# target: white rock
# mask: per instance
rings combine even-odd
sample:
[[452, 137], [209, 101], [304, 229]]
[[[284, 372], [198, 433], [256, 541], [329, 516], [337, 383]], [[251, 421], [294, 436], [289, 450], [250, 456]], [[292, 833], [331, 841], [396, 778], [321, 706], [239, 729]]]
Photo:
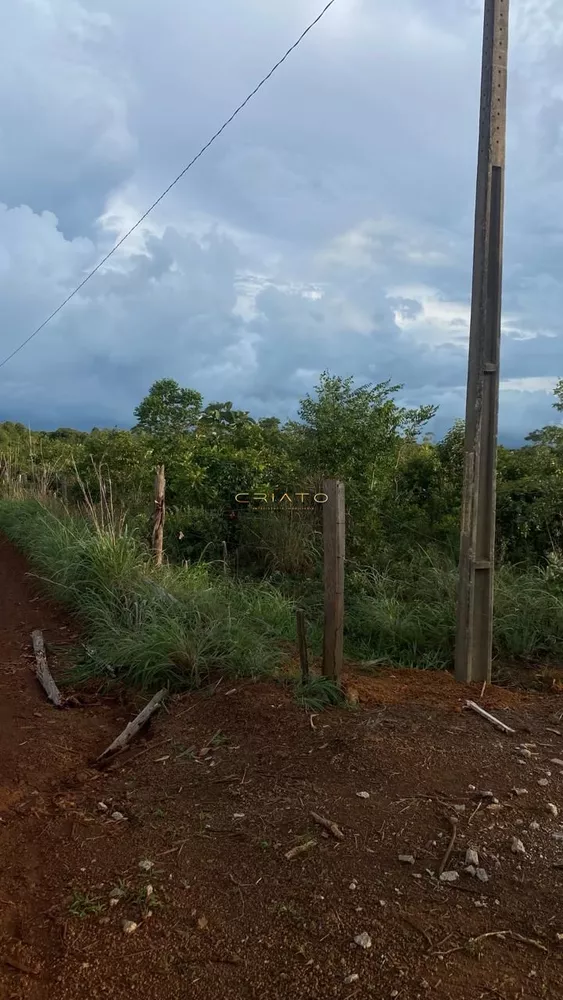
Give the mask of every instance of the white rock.
[[363, 932], [354, 938], [354, 943], [365, 950], [369, 950], [372, 946], [372, 942], [371, 938], [367, 932]]
[[245, 818], [245, 814], [243, 813], [237, 813], [233, 814], [233, 816], [234, 819], [243, 819]]
[[148, 859], [144, 859], [139, 862], [139, 868], [144, 871], [148, 872], [154, 867], [154, 863]]
[[479, 867], [479, 856], [477, 851], [472, 848], [468, 848], [466, 852], [465, 862], [467, 866], [472, 866]]
[[482, 868], [477, 868], [476, 873], [476, 877], [482, 882], [486, 882], [489, 880], [489, 876], [487, 872]]
[[528, 795], [528, 790], [524, 788], [513, 788], [512, 790], [515, 795], [518, 796]]
[[557, 766], [563, 767], [563, 760], [561, 760], [557, 758], [553, 758], [552, 760], [551, 758], [551, 763], [556, 765]]
[[349, 885], [349, 889], [353, 891], [355, 891], [357, 888], [357, 883], [354, 881], [352, 881]]
[[401, 863], [408, 864], [412, 865], [415, 864], [415, 860], [414, 856], [410, 855], [399, 855], [398, 859]]
[[511, 849], [513, 853], [518, 854], [525, 854], [526, 850], [521, 840], [513, 836], [511, 844]]
[[476, 869], [474, 865], [470, 864], [472, 865], [469, 865], [464, 869], [465, 873], [473, 877], [476, 873]]
[[137, 929], [138, 925], [136, 922], [129, 920], [123, 920], [122, 925], [122, 929], [124, 933], [129, 934], [133, 933]]
[[538, 780], [538, 785], [542, 787], [546, 787], [549, 783], [547, 778], [542, 778]]
[[547, 803], [547, 804], [546, 808], [549, 813], [556, 818], [557, 818], [558, 814], [558, 809], [556, 805], [552, 803]]
[[444, 871], [440, 876], [440, 880], [444, 882], [449, 882], [449, 883], [457, 881], [459, 878], [459, 873], [455, 871]]
[[540, 829], [540, 824], [536, 821], [532, 821], [529, 826], [530, 830], [536, 831]]
[[366, 791], [360, 791], [356, 793], [357, 797], [359, 797], [363, 799], [369, 799], [370, 797], [370, 793]]
[[518, 753], [523, 757], [527, 758], [531, 758], [533, 755], [531, 751], [525, 747], [521, 747], [518, 749]]
[[126, 818], [122, 813], [118, 811], [114, 811], [111, 815], [111, 818], [116, 821], [124, 821]]
[[348, 975], [344, 980], [344, 984], [348, 985], [359, 980], [359, 975], [356, 973], [355, 973]]
[[102, 801], [99, 801], [97, 805], [99, 810], [104, 812], [108, 810], [108, 806]]

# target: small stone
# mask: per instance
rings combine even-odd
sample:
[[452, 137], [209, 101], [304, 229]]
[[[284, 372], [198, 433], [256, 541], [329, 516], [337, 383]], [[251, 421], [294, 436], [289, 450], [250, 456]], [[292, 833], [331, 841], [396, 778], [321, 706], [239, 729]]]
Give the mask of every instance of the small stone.
[[563, 841], [563, 832], [554, 832], [552, 835], [554, 840], [558, 841], [559, 842]]
[[451, 883], [457, 881], [459, 878], [459, 873], [455, 871], [444, 871], [440, 876], [440, 881], [445, 882]]
[[369, 950], [372, 946], [372, 942], [371, 938], [367, 932], [363, 932], [354, 938], [354, 943], [365, 950]]
[[139, 925], [135, 922], [130, 920], [122, 920], [122, 929], [125, 934], [130, 934], [136, 931]]
[[360, 791], [356, 793], [357, 797], [364, 799], [369, 799], [370, 797], [370, 793], [366, 791]]
[[466, 852], [466, 857], [465, 859], [466, 865], [478, 867], [479, 863], [479, 856], [476, 850], [472, 848], [468, 848]]
[[540, 830], [540, 824], [536, 821], [532, 821], [529, 826], [530, 830], [536, 831]]
[[348, 985], [352, 983], [357, 982], [359, 979], [359, 974], [355, 973], [353, 973], [349, 975], [344, 979], [344, 984]]
[[563, 767], [563, 760], [561, 760], [557, 758], [553, 758], [552, 760], [551, 758], [551, 763], [556, 765], [557, 766]]
[[558, 809], [556, 805], [552, 803], [547, 803], [546, 809], [553, 817], [557, 818], [558, 814]]
[[500, 803], [491, 803], [487, 808], [488, 811], [494, 814], [498, 813], [501, 811], [502, 807]]
[[153, 894], [154, 892], [153, 886], [149, 884], [146, 888], [146, 896], [148, 900]]
[[110, 899], [114, 899], [118, 900], [122, 898], [126, 895], [125, 890], [119, 887], [114, 887], [109, 894]]
[[542, 787], [546, 787], [549, 783], [547, 778], [542, 778], [538, 780], [538, 785]]
[[402, 863], [406, 864], [413, 865], [415, 864], [415, 860], [414, 856], [410, 855], [399, 855], [398, 860]]
[[400, 995], [398, 990], [393, 990], [390, 995], [392, 999], [399, 997], [399, 995]]
[[525, 854], [526, 850], [521, 840], [513, 836], [511, 844], [511, 849], [513, 853], [518, 854]]
[[127, 818], [122, 813], [118, 811], [114, 811], [111, 815], [111, 818], [115, 821], [123, 821]]
[[473, 877], [476, 873], [476, 869], [474, 865], [468, 865], [464, 870], [466, 874], [467, 874]]
[[203, 915], [198, 918], [197, 922], [197, 926], [198, 930], [203, 930], [207, 929], [208, 925], [208, 921], [206, 917]]
[[531, 758], [533, 756], [532, 752], [528, 749], [524, 747], [521, 747], [517, 750], [521, 757], [527, 758]]
[[102, 801], [98, 802], [97, 806], [99, 810], [104, 812], [108, 810], [108, 806], [103, 802]]
[[148, 859], [144, 859], [139, 862], [139, 868], [144, 871], [148, 872], [154, 867], [154, 863]]
[[489, 876], [487, 872], [482, 868], [477, 868], [475, 873], [478, 880], [482, 882], [486, 882], [489, 880]]
[[234, 819], [243, 819], [245, 818], [245, 814], [243, 813], [237, 813], [233, 814], [233, 816]]
[[106, 915], [99, 917], [99, 924], [102, 925], [108, 925], [110, 922], [110, 917]]
[[513, 788], [512, 790], [515, 795], [518, 796], [528, 795], [528, 790], [524, 788]]
[[471, 784], [469, 786], [468, 784], [468, 789], [473, 792], [476, 791], [476, 786], [475, 786]]
[[354, 881], [353, 881], [349, 884], [349, 888], [351, 891], [355, 891], [357, 888], [357, 883]]
[[465, 813], [466, 809], [465, 805], [461, 804], [454, 804], [453, 808], [456, 813], [461, 814]]

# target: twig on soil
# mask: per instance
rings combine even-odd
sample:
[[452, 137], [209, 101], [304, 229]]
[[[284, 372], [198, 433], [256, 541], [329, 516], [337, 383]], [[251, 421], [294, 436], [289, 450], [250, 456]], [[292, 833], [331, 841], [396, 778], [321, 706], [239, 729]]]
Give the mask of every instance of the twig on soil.
[[539, 949], [543, 952], [548, 953], [548, 948], [535, 939], [528, 938], [510, 930], [498, 930], [484, 933], [473, 938], [469, 938], [464, 944], [450, 949], [444, 952], [436, 951], [431, 954], [444, 956], [458, 952], [465, 949], [472, 950], [475, 944], [487, 938], [495, 938], [504, 941], [507, 935], [512, 939]]
[[457, 828], [458, 820], [457, 816], [447, 816], [452, 829], [450, 840], [437, 872], [439, 878], [444, 871], [447, 864], [451, 856], [457, 835]]
[[480, 799], [476, 807], [471, 814], [471, 815], [468, 820], [468, 825], [470, 825], [473, 819], [476, 814], [480, 809], [482, 805], [483, 800], [481, 799]]
[[298, 845], [286, 852], [285, 856], [286, 860], [291, 860], [315, 846], [317, 842], [314, 840], [310, 840], [306, 842]]
[[512, 734], [516, 731], [504, 723], [483, 709], [483, 708], [472, 701], [468, 700], [465, 706], [475, 712], [495, 726], [504, 732]]
[[434, 947], [432, 939], [426, 929], [420, 926], [410, 915], [403, 911], [399, 911], [399, 916], [415, 930], [424, 937], [430, 949]]
[[480, 698], [482, 699], [486, 689], [487, 685], [487, 681], [485, 680], [483, 683], [480, 694]]
[[36, 676], [43, 688], [49, 700], [58, 708], [63, 708], [63, 699], [59, 691], [48, 666], [43, 636], [41, 630], [34, 630], [31, 635], [33, 647], [36, 659]]
[[333, 835], [337, 840], [342, 841], [344, 838], [344, 834], [334, 822], [312, 811], [310, 814], [315, 823], [321, 826]]
[[102, 763], [119, 752], [126, 748], [131, 741], [139, 732], [160, 706], [168, 690], [164, 688], [159, 691], [135, 718], [126, 727], [122, 732], [104, 752], [97, 758], [96, 763]]

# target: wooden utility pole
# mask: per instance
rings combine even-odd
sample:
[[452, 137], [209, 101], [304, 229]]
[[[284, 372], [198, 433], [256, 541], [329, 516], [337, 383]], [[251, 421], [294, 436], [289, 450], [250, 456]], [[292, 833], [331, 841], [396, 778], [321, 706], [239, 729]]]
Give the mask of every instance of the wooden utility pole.
[[496, 463], [498, 420], [505, 156], [508, 34], [509, 0], [485, 0], [474, 244], [472, 293], [466, 411], [465, 455], [461, 526], [455, 669], [456, 679], [463, 682], [491, 681], [493, 614], [496, 489]]
[[156, 473], [154, 491], [154, 506], [152, 542], [156, 566], [161, 566], [163, 561], [163, 534], [165, 515], [165, 469], [164, 465], [158, 465]]
[[323, 482], [323, 492], [328, 498], [323, 508], [324, 572], [324, 631], [323, 654], [323, 674], [340, 684], [343, 659], [345, 531], [345, 491], [343, 482], [330, 479]]
[[296, 614], [296, 624], [302, 683], [305, 684], [309, 681], [309, 669], [306, 624], [304, 611], [301, 609], [297, 609]]

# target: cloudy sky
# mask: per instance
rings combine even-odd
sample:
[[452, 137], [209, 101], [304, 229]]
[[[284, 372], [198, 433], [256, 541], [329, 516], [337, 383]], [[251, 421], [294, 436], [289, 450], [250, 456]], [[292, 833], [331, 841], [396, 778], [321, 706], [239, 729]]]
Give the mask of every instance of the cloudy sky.
[[[202, 392], [207, 400], [228, 399], [258, 415], [293, 416], [298, 399], [313, 388], [322, 369], [365, 381], [403, 383], [402, 402], [439, 404], [438, 434], [464, 412], [483, 0], [337, 0], [320, 24], [111, 261], [19, 355], [0, 371], [0, 417], [46, 427], [132, 424], [132, 410], [155, 378], [169, 376]], [[0, 352], [4, 358], [48, 315], [158, 196], [321, 9], [323, 0], [90, 0], [11, 0], [3, 14], [0, 72]], [[553, 419], [551, 388], [563, 371], [563, 21], [560, 0], [512, 0], [506, 195], [501, 435], [509, 443]]]

